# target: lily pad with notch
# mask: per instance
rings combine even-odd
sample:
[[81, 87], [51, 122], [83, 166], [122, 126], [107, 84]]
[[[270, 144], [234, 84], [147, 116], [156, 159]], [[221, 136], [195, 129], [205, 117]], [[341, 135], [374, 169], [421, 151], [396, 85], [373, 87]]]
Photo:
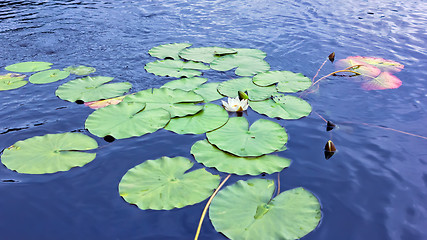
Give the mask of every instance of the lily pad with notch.
[[270, 66], [267, 62], [262, 59], [255, 57], [236, 54], [232, 55], [227, 55], [219, 58], [210, 63], [210, 67], [215, 70], [220, 71], [228, 71], [232, 69], [236, 68], [235, 74], [239, 76], [252, 76], [258, 73], [264, 72], [269, 70]]
[[66, 78], [70, 75], [70, 73], [66, 71], [62, 71], [57, 69], [51, 69], [53, 70], [48, 70], [39, 72], [34, 74], [29, 77], [29, 81], [34, 84], [43, 84], [55, 82]]
[[178, 89], [180, 89], [186, 91], [190, 91], [198, 87], [203, 84], [208, 80], [207, 78], [193, 77], [191, 78], [184, 78], [176, 80], [170, 81], [163, 85], [161, 88]]
[[158, 60], [158, 61], [147, 63], [144, 68], [147, 72], [152, 73], [159, 76], [165, 76], [181, 78], [182, 77], [191, 77], [198, 76], [202, 74], [199, 70], [206, 70], [211, 69], [203, 63], [190, 61], [186, 62], [179, 60]]
[[[358, 74], [348, 76], [355, 80], [358, 80], [362, 82], [362, 88], [366, 90], [378, 90], [393, 89], [398, 88], [402, 85], [402, 81], [391, 73], [400, 71], [403, 65], [398, 65], [399, 63], [393, 61], [391, 61], [390, 66], [376, 65], [372, 65], [360, 60], [363, 60], [368, 57], [347, 57], [349, 58], [339, 60], [335, 63], [335, 67], [339, 69], [348, 69]], [[388, 70], [382, 72], [381, 69]], [[393, 62], [396, 64], [393, 66]]]
[[210, 143], [222, 150], [238, 156], [248, 157], [246, 156], [259, 156], [282, 150], [287, 141], [288, 137], [284, 128], [276, 122], [264, 119], [260, 119], [254, 122], [249, 129], [249, 124], [246, 118], [238, 117], [233, 117], [222, 127], [214, 131], [206, 133], [207, 138]]
[[295, 96], [279, 94], [277, 94], [270, 99], [262, 101], [256, 102], [254, 101], [249, 104], [252, 109], [258, 113], [266, 115], [271, 118], [292, 119], [298, 119], [307, 116], [311, 113], [312, 109], [310, 104], [304, 100]]
[[215, 168], [219, 171], [229, 173], [240, 175], [258, 175], [264, 173], [271, 174], [277, 172], [279, 172], [285, 168], [289, 167], [291, 160], [274, 155], [265, 155], [258, 157], [239, 157], [225, 152], [212, 145], [206, 140], [201, 140], [194, 144], [191, 149], [191, 154], [194, 155], [196, 161], [206, 166]]
[[301, 187], [285, 191], [273, 198], [275, 186], [273, 180], [259, 179], [251, 179], [247, 181], [241, 180], [219, 192], [213, 200], [209, 210], [209, 215], [212, 223], [216, 230], [231, 239], [299, 239], [311, 232], [318, 226], [321, 218], [321, 207], [318, 199], [310, 192]]
[[225, 96], [234, 98], [239, 97], [238, 91], [246, 92], [250, 100], [255, 101], [259, 101], [264, 100], [270, 97], [277, 92], [276, 88], [273, 86], [261, 87], [253, 83], [251, 78], [247, 77], [238, 78], [226, 81], [219, 84], [218, 88], [218, 92]]
[[24, 81], [25, 75], [13, 73], [7, 73], [9, 74], [0, 75], [0, 91], [10, 90], [19, 88], [27, 84], [28, 83], [25, 79]]
[[5, 69], [9, 71], [16, 72], [34, 72], [46, 70], [51, 68], [52, 63], [46, 62], [20, 62], [22, 63], [18, 63], [6, 66]]
[[170, 44], [166, 44], [160, 45], [152, 48], [147, 52], [153, 57], [155, 57], [161, 59], [170, 59], [179, 60], [180, 58], [178, 54], [183, 50], [192, 45], [193, 44], [187, 43], [174, 43]]
[[312, 83], [310, 79], [300, 73], [296, 73], [289, 71], [267, 71], [269, 72], [260, 73], [253, 77], [253, 81], [256, 85], [261, 86], [270, 86], [277, 83], [277, 91], [287, 93], [291, 93], [305, 90], [310, 87]]
[[155, 109], [149, 110], [145, 109], [145, 104], [141, 103], [134, 103], [122, 102], [122, 103], [101, 108], [89, 115], [85, 122], [85, 127], [91, 133], [99, 137], [111, 136], [117, 139], [121, 139], [145, 135], [145, 134], [152, 133], [164, 127], [170, 121], [170, 113], [163, 109]]
[[79, 75], [81, 76], [88, 75], [95, 72], [96, 70], [96, 69], [92, 67], [88, 67], [83, 65], [78, 65], [80, 66], [70, 66], [66, 68], [63, 69], [63, 70], [71, 73], [72, 74]]
[[217, 100], [222, 98], [225, 96], [223, 96], [219, 93], [217, 89], [219, 84], [221, 84], [218, 82], [213, 82], [209, 83], [206, 83], [201, 85], [193, 90], [196, 93], [203, 97], [204, 101], [205, 102], [209, 102]]
[[80, 167], [91, 161], [96, 157], [96, 153], [89, 153], [83, 151], [95, 149], [99, 146], [96, 141], [90, 137], [80, 133], [70, 133], [50, 134], [34, 137], [21, 141], [17, 142], [9, 148], [5, 149], [1, 157], [2, 163], [7, 167], [20, 173], [35, 174], [53, 173], [60, 171], [67, 171], [74, 167]]
[[166, 110], [170, 113], [171, 117], [181, 117], [195, 114], [203, 109], [203, 105], [197, 105], [194, 103], [202, 102], [203, 98], [199, 95], [191, 91], [186, 91], [179, 89], [159, 88], [161, 89], [153, 88], [154, 89], [149, 89], [138, 92], [123, 99], [123, 102], [129, 102], [142, 103], [146, 104], [146, 110], [151, 109], [156, 109], [160, 108]]
[[116, 97], [122, 95], [128, 91], [132, 86], [129, 82], [124, 82], [105, 84], [113, 80], [113, 77], [107, 77], [99, 76], [93, 77], [87, 76], [87, 77], [74, 80], [70, 81], [59, 86], [55, 93], [61, 99], [73, 102], [80, 100], [84, 102], [96, 101], [102, 99], [106, 99]]
[[231, 48], [215, 47], [200, 47], [198, 48], [189, 48], [185, 49], [179, 53], [179, 56], [184, 59], [199, 62], [210, 63], [219, 57], [229, 55], [236, 54], [237, 52], [236, 50]]
[[155, 160], [148, 160], [131, 169], [124, 175], [119, 184], [119, 193], [128, 203], [137, 205], [140, 209], [167, 210], [175, 208], [180, 208], [198, 203], [209, 197], [218, 186], [219, 182], [219, 175], [214, 175], [208, 172], [204, 169], [199, 169], [187, 172], [194, 164], [189, 159], [182, 157], [177, 157], [171, 158], [167, 157], [163, 157]]
[[228, 120], [228, 113], [221, 107], [215, 104], [205, 104], [203, 110], [194, 115], [171, 119], [171, 120], [165, 128], [167, 130], [172, 131], [179, 134], [200, 134], [208, 132], [216, 129], [224, 125]]

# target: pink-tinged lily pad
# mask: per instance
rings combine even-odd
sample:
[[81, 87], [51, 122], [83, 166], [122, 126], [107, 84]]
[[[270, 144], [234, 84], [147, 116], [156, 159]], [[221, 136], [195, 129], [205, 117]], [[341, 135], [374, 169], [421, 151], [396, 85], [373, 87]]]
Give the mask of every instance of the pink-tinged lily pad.
[[84, 105], [89, 107], [93, 109], [97, 109], [105, 107], [111, 105], [115, 105], [119, 104], [123, 100], [126, 95], [124, 96], [120, 96], [118, 97], [101, 100], [88, 102], [85, 102]]
[[388, 72], [393, 73], [400, 72], [404, 67], [404, 65], [392, 60], [385, 59], [381, 58], [373, 57], [352, 56], [351, 57], [347, 57], [347, 59], [353, 60], [369, 64], [379, 69], [383, 72]]
[[376, 77], [381, 73], [380, 69], [372, 65], [354, 59], [348, 58], [344, 59], [341, 59], [335, 63], [335, 67], [339, 70], [347, 69], [358, 73], [362, 76]]
[[377, 90], [392, 89], [399, 88], [402, 84], [401, 80], [395, 76], [388, 72], [382, 72], [380, 75], [374, 78], [366, 79], [365, 80], [361, 85], [363, 89], [368, 90]]
[[[400, 87], [402, 84], [401, 80], [392, 74], [393, 72], [397, 72], [403, 69], [403, 65], [394, 61], [380, 58], [368, 57], [354, 56], [352, 57], [347, 57], [346, 59], [342, 59], [336, 62], [335, 65], [338, 70], [348, 70], [353, 72], [348, 72], [353, 79], [362, 81], [362, 88], [366, 90], [375, 90], [394, 89]], [[354, 73], [358, 73], [358, 75], [354, 75]]]

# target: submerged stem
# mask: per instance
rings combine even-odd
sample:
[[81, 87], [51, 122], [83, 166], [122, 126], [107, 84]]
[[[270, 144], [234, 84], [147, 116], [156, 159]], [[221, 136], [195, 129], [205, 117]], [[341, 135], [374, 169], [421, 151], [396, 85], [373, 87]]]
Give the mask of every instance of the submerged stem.
[[322, 64], [317, 71], [315, 75], [312, 79], [312, 81], [313, 83], [315, 79], [318, 75], [318, 74], [323, 67], [326, 63], [328, 60], [327, 58]]
[[350, 70], [346, 69], [341, 70], [335, 71], [329, 74], [324, 76], [312, 84], [312, 86], [313, 86], [320, 81], [328, 77], [336, 74], [342, 72], [347, 72], [354, 73], [356, 75], [360, 75], [360, 73]]
[[230, 178], [231, 174], [229, 174], [220, 184], [218, 187], [209, 199], [202, 213], [199, 223], [194, 240], [197, 240], [199, 236], [202, 224], [207, 211], [213, 199], [217, 193], [228, 179]]

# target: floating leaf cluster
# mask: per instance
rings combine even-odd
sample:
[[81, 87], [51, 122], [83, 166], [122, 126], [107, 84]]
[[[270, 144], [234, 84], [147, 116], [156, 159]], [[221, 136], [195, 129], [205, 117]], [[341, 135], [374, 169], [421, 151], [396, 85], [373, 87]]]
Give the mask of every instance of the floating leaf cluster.
[[341, 59], [335, 63], [336, 67], [340, 69], [346, 69], [354, 71], [357, 75], [353, 77], [362, 81], [361, 85], [363, 89], [368, 90], [377, 90], [392, 89], [399, 88], [402, 84], [401, 80], [394, 75], [393, 74], [401, 71], [405, 66], [395, 61], [372, 57], [350, 56], [345, 59]]
[[[72, 102], [81, 102], [95, 110], [86, 119], [85, 128], [96, 137], [119, 139], [138, 137], [163, 129], [179, 134], [206, 134], [206, 139], [195, 142], [190, 151], [198, 165], [194, 166], [194, 161], [183, 157], [163, 157], [153, 160], [147, 160], [131, 169], [123, 176], [119, 184], [119, 193], [128, 203], [137, 205], [141, 209], [169, 210], [198, 203], [210, 196], [219, 184], [219, 172], [231, 174], [256, 176], [265, 173], [270, 174], [280, 172], [291, 165], [291, 160], [276, 154], [285, 150], [288, 136], [280, 119], [299, 119], [309, 115], [312, 109], [309, 103], [294, 94], [308, 89], [315, 84], [301, 73], [270, 69], [270, 65], [264, 60], [266, 53], [256, 49], [213, 47], [192, 48], [190, 43], [176, 43], [157, 46], [149, 50], [150, 55], [159, 59], [145, 65], [146, 71], [156, 75], [176, 78], [160, 87], [134, 91], [125, 95], [133, 86], [127, 82], [112, 82], [113, 77], [89, 76], [72, 80], [59, 86], [55, 93], [59, 98]], [[295, 239], [303, 237], [317, 227], [321, 217], [320, 202], [314, 195], [304, 188], [296, 188], [282, 192], [273, 197], [276, 186], [275, 181], [259, 178], [253, 178], [246, 181], [239, 181], [221, 190], [212, 202], [209, 214], [214, 228], [231, 239]], [[61, 133], [35, 137], [17, 142], [3, 151], [1, 162], [10, 169], [21, 173], [38, 174], [66, 171], [74, 167], [83, 166], [95, 158], [96, 140], [80, 133]], [[398, 86], [390, 75], [401, 70], [404, 65], [383, 59], [363, 57], [350, 57], [335, 63], [340, 67], [363, 76], [370, 76], [369, 80], [363, 83], [366, 89], [383, 89]], [[30, 83], [40, 84], [52, 82], [67, 78], [69, 74], [86, 75], [93, 73], [96, 69], [83, 66], [69, 67], [62, 70], [48, 70], [52, 64], [41, 62], [26, 62], [7, 66], [6, 70], [17, 72], [36, 72], [29, 79]], [[266, 116], [251, 123], [240, 115], [231, 118], [235, 113], [228, 113], [217, 100], [231, 98], [247, 103], [239, 111], [250, 109]], [[9, 73], [0, 77], [0, 90], [14, 89], [27, 84], [24, 74]], [[232, 79], [211, 81], [201, 75], [210, 70], [225, 71], [234, 70], [236, 77]], [[336, 148], [331, 141], [324, 147], [326, 151], [335, 152]], [[334, 62], [335, 56], [329, 55], [329, 60]]]

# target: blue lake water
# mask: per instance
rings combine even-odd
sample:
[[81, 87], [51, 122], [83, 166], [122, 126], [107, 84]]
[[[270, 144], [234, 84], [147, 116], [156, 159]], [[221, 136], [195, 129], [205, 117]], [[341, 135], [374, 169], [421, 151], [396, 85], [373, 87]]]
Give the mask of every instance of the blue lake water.
[[[155, 60], [146, 53], [151, 48], [165, 43], [190, 42], [195, 47], [211, 46], [255, 48], [265, 51], [272, 70], [288, 70], [302, 73], [311, 78], [328, 55], [335, 51], [337, 59], [353, 56], [375, 56], [397, 61], [405, 65], [405, 69], [395, 75], [404, 83], [398, 90], [367, 91], [360, 88], [360, 84], [348, 79], [332, 77], [322, 81], [318, 92], [307, 95], [306, 99], [317, 113], [337, 124], [338, 128], [330, 132], [325, 132], [325, 122], [315, 113], [300, 120], [275, 120], [287, 129], [289, 135], [288, 150], [277, 154], [293, 160], [292, 165], [280, 173], [281, 191], [301, 186], [313, 192], [321, 201], [323, 217], [320, 226], [302, 239], [376, 239], [395, 239], [416, 240], [427, 239], [427, 140], [421, 138], [362, 124], [367, 123], [427, 136], [427, 32], [427, 5], [422, 1], [374, 1], [299, 1], [256, 0], [178, 1], [61, 1], [36, 0], [32, 1], [0, 1], [0, 74], [6, 73], [4, 66], [23, 61], [45, 61], [54, 63], [56, 69], [78, 64], [96, 67], [96, 75], [115, 77], [116, 81], [130, 81], [133, 85], [132, 92], [162, 85], [173, 79], [154, 75], [144, 71], [144, 64]], [[118, 183], [127, 170], [151, 158], [182, 156], [193, 159], [189, 151], [194, 142], [205, 139], [205, 135], [178, 135], [163, 129], [153, 134], [108, 143], [96, 137], [102, 148], [98, 150], [96, 159], [83, 167], [60, 173], [41, 175], [18, 174], [0, 165], [0, 239], [13, 240], [44, 239], [193, 239], [206, 200], [199, 204], [169, 211], [144, 211], [125, 202], [118, 194]], [[28, 84], [20, 89], [0, 92], [0, 149], [7, 148], [17, 141], [44, 134], [77, 131], [86, 133], [83, 122], [93, 110], [81, 105], [64, 101], [56, 97], [54, 91], [69, 79], [45, 85]], [[203, 225], [200, 239], [227, 239], [216, 231], [207, 217]], [[223, 81], [236, 77], [230, 72], [217, 74], [210, 70], [204, 75], [212, 82]], [[323, 147], [331, 138], [339, 151], [330, 159], [324, 160]], [[247, 117], [251, 123], [262, 116], [249, 110]], [[335, 70], [328, 62], [319, 75], [324, 75]], [[227, 185], [249, 177], [232, 176]], [[265, 178], [276, 179], [277, 173]]]

